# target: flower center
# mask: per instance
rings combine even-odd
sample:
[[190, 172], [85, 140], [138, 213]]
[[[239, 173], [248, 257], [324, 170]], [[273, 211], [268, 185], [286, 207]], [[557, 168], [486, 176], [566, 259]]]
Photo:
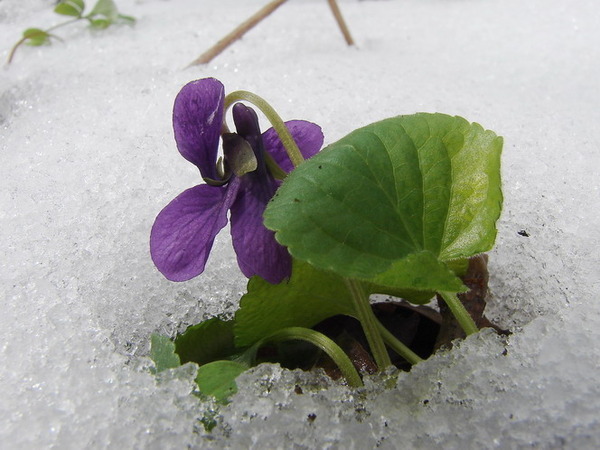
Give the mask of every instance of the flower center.
[[226, 133], [222, 135], [223, 143], [223, 149], [225, 158], [225, 171], [229, 170], [239, 177], [256, 170], [258, 166], [254, 151], [250, 143], [237, 133]]

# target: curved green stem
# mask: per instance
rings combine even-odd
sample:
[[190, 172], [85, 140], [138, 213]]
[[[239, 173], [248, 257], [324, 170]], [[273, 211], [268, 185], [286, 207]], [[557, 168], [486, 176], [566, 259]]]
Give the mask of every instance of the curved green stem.
[[411, 364], [414, 365], [424, 360], [421, 358], [403, 343], [399, 340], [386, 328], [385, 328], [381, 322], [377, 321], [377, 326], [380, 333], [383, 339], [388, 346], [392, 348], [395, 352], [406, 360]]
[[382, 370], [391, 365], [391, 361], [378, 326], [378, 321], [374, 314], [369, 301], [369, 296], [365, 293], [361, 282], [353, 279], [346, 279], [346, 284], [353, 300], [356, 317], [360, 322], [368, 342], [369, 346], [379, 370]]
[[448, 306], [460, 325], [467, 335], [477, 333], [479, 330], [473, 319], [455, 293], [449, 292], [439, 292], [440, 297], [441, 296]]
[[277, 133], [294, 167], [296, 167], [305, 160], [284, 122], [274, 109], [261, 97], [253, 93], [246, 91], [236, 91], [227, 95], [225, 99], [225, 113], [233, 103], [240, 101], [246, 101], [251, 103], [258, 107], [267, 118]]
[[265, 152], [265, 160], [267, 167], [274, 178], [279, 180], [283, 180], [288, 174], [282, 169], [268, 152]]
[[60, 23], [48, 28], [48, 29], [44, 31], [49, 32], [59, 28], [86, 18], [87, 17], [79, 16], [61, 23]]
[[[9, 53], [7, 60], [7, 65], [11, 63], [14, 57], [16, 50], [26, 41], [32, 37], [30, 36], [25, 36], [16, 42]], [[49, 28], [45, 30], [41, 30], [46, 34], [49, 34], [49, 32], [61, 27], [75, 22], [84, 19], [80, 16], [70, 20], [60, 23]], [[56, 36], [52, 36], [56, 38]]]
[[339, 368], [351, 387], [359, 387], [363, 386], [362, 380], [352, 362], [343, 350], [332, 340], [323, 334], [311, 329], [300, 327], [289, 327], [277, 331], [257, 342], [252, 348], [256, 350], [263, 345], [270, 342], [278, 342], [290, 340], [302, 340], [310, 343], [316, 346], [327, 354]]

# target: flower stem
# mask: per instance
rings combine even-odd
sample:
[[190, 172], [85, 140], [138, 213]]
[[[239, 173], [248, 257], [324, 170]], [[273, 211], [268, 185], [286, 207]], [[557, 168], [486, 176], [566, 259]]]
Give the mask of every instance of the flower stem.
[[380, 333], [383, 339], [387, 345], [393, 349], [396, 353], [402, 357], [411, 364], [414, 365], [424, 360], [421, 358], [403, 343], [399, 340], [386, 328], [380, 323], [382, 322], [377, 321], [377, 326]]
[[357, 371], [349, 357], [344, 352], [335, 342], [326, 336], [314, 330], [302, 327], [289, 327], [277, 331], [262, 339], [255, 345], [256, 349], [269, 342], [278, 342], [290, 340], [302, 340], [310, 343], [316, 346], [327, 354], [339, 368], [351, 387], [360, 387], [364, 385]]
[[236, 91], [227, 95], [225, 99], [225, 112], [234, 103], [238, 101], [246, 101], [251, 103], [258, 107], [267, 118], [277, 133], [294, 167], [296, 167], [305, 160], [284, 122], [274, 109], [262, 98], [255, 94], [247, 91]]
[[479, 330], [473, 319], [455, 293], [449, 292], [439, 292], [440, 295], [446, 303], [462, 328], [465, 332], [468, 335], [479, 332]]
[[346, 284], [353, 300], [356, 317], [361, 324], [377, 366], [381, 370], [391, 365], [391, 361], [378, 326], [378, 322], [374, 314], [369, 301], [369, 296], [365, 293], [360, 281], [350, 279], [346, 279]]

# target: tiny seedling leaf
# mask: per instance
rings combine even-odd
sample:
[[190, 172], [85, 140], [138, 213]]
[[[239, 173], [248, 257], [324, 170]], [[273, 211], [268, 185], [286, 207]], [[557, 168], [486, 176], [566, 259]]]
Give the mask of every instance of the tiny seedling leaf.
[[174, 368], [180, 366], [180, 360], [178, 356], [175, 352], [175, 345], [173, 341], [166, 336], [156, 334], [152, 334], [151, 339], [150, 358], [154, 361], [156, 372], [158, 373], [164, 370]]
[[111, 25], [110, 21], [104, 18], [97, 18], [95, 19], [90, 19], [90, 23], [93, 28], [101, 29], [105, 29]]
[[209, 395], [215, 397], [218, 402], [226, 403], [229, 397], [237, 392], [237, 387], [235, 380], [241, 373], [249, 368], [244, 365], [233, 361], [221, 360], [216, 361], [200, 366], [196, 380], [198, 386], [201, 393], [205, 395]]
[[496, 234], [495, 224], [501, 211], [500, 159], [502, 138], [474, 123], [449, 115], [421, 113], [387, 119], [356, 130], [297, 167], [284, 182], [265, 212], [265, 225], [276, 232], [276, 238], [293, 256], [319, 268], [333, 271], [345, 277], [364, 280], [397, 289], [458, 292], [465, 288], [448, 268], [446, 263], [487, 251], [493, 246]]
[[104, 28], [115, 22], [119, 18], [119, 13], [116, 5], [113, 0], [98, 0], [91, 12], [87, 16], [91, 21], [92, 25], [100, 27], [102, 22], [107, 23]]
[[43, 30], [38, 28], [28, 28], [23, 33], [23, 37], [28, 45], [36, 46], [40, 46], [44, 44], [49, 43], [50, 34]]
[[81, 17], [84, 11], [85, 5], [83, 0], [64, 0], [57, 4], [54, 10], [55, 13], [63, 15], [77, 17]]
[[179, 356], [182, 363], [193, 362], [202, 365], [216, 360], [225, 359], [237, 352], [234, 345], [233, 325], [233, 321], [224, 321], [216, 317], [192, 326], [191, 326], [182, 334], [175, 339], [175, 351]]

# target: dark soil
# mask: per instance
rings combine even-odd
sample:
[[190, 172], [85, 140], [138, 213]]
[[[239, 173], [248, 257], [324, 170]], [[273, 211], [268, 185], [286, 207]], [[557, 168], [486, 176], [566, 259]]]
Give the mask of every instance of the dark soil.
[[[378, 303], [372, 305], [373, 311], [383, 325], [414, 352], [425, 360], [440, 348], [451, 348], [453, 340], [465, 338], [465, 334], [442, 298], [437, 297], [439, 311], [427, 306], [415, 306], [403, 300]], [[377, 368], [373, 359], [369, 352], [366, 339], [358, 321], [346, 316], [334, 316], [313, 327], [331, 338], [349, 355], [355, 366], [362, 373], [374, 373]], [[483, 254], [470, 259], [467, 273], [461, 278], [470, 291], [457, 295], [479, 328], [491, 327], [501, 334], [509, 334], [508, 330], [503, 330], [489, 321], [484, 314], [488, 292], [488, 284], [487, 255]], [[335, 364], [325, 354], [320, 354], [302, 369], [308, 369], [318, 367], [322, 368], [333, 378], [339, 378], [341, 374]], [[389, 350], [392, 363], [401, 370], [410, 370], [411, 364], [391, 350]]]

